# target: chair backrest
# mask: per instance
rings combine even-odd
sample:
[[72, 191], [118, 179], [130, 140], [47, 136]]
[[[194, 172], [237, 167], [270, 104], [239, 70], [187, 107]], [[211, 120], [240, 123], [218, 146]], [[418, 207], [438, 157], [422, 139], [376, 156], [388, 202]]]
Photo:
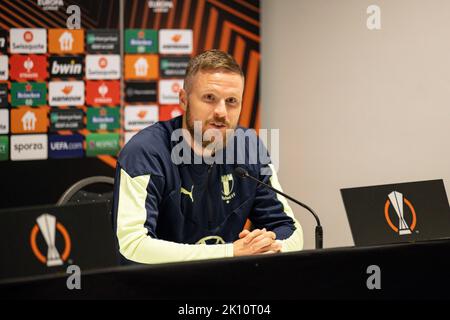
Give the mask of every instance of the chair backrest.
[[108, 202], [112, 201], [112, 192], [102, 193], [95, 193], [83, 191], [83, 188], [94, 185], [99, 184], [107, 184], [113, 186], [114, 184], [114, 178], [105, 176], [93, 176], [81, 180], [77, 182], [67, 189], [59, 199], [57, 203], [58, 206], [66, 204], [70, 202], [87, 202], [106, 201]]

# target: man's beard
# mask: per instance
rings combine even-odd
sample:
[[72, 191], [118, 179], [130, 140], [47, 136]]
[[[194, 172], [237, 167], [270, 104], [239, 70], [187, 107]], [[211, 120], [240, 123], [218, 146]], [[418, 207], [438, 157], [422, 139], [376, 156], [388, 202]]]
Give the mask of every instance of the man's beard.
[[[195, 136], [195, 125], [194, 120], [191, 119], [191, 115], [189, 105], [188, 105], [186, 109], [186, 126], [193, 139], [197, 140], [201, 139], [202, 147], [205, 148], [209, 146], [210, 144], [214, 143], [214, 139], [207, 141], [208, 137], [204, 140], [205, 136], [205, 132], [207, 131], [206, 127], [211, 123], [222, 124], [226, 127], [225, 134], [222, 134], [222, 131], [218, 129], [207, 129], [210, 130], [215, 130], [216, 134], [220, 134], [222, 139], [222, 148], [226, 146], [229, 137], [236, 127], [237, 125], [231, 126], [229, 122], [222, 118], [214, 118], [211, 120], [207, 120], [203, 123], [201, 123], [201, 136]], [[197, 131], [197, 135], [200, 133]], [[215, 138], [214, 134], [212, 138]]]

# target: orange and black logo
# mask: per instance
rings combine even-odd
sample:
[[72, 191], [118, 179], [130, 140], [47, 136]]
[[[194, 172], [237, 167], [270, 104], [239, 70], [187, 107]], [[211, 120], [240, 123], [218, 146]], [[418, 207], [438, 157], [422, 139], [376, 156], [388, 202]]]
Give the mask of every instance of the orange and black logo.
[[[417, 217], [415, 209], [411, 202], [399, 192], [393, 190], [388, 196], [388, 198], [385, 204], [384, 212], [386, 221], [389, 227], [396, 233], [401, 236], [411, 234], [415, 230], [417, 223]], [[391, 218], [395, 214], [396, 218]], [[394, 223], [393, 221], [398, 222], [399, 223]]]
[[[36, 219], [36, 223], [31, 230], [30, 239], [30, 243], [32, 251], [36, 258], [43, 264], [49, 267], [60, 266], [68, 259], [71, 251], [71, 240], [67, 229], [60, 223], [56, 221], [56, 217], [49, 214], [43, 214]], [[39, 232], [44, 239], [47, 247], [45, 255], [39, 246], [38, 247], [37, 239]], [[56, 236], [57, 231], [62, 237], [64, 245], [57, 244]]]

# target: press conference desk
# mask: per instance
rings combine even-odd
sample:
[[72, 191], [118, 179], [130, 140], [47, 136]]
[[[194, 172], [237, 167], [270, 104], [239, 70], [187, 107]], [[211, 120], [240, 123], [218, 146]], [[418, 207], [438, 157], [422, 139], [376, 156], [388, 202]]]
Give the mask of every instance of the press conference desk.
[[[333, 299], [450, 298], [450, 240], [439, 240], [427, 242], [359, 248], [355, 247], [305, 251], [296, 253], [214, 260], [152, 266], [132, 266], [98, 270], [83, 273], [81, 281], [82, 290], [68, 290], [66, 286], [67, 275], [54, 275], [18, 282], [0, 285], [0, 298], [41, 298], [73, 299], [82, 298], [137, 298], [191, 300], [197, 299]], [[370, 275], [366, 272], [369, 265], [378, 265], [381, 269], [381, 290], [369, 290], [365, 283]]]

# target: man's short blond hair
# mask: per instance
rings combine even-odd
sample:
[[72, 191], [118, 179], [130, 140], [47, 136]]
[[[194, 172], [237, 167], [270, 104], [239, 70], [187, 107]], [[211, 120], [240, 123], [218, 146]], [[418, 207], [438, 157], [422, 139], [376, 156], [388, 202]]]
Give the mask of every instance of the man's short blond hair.
[[215, 49], [213, 49], [204, 52], [192, 58], [189, 62], [186, 71], [184, 82], [184, 88], [187, 92], [191, 89], [191, 85], [192, 79], [199, 71], [206, 71], [223, 70], [241, 75], [244, 79], [244, 73], [239, 65], [231, 55], [223, 51]]

